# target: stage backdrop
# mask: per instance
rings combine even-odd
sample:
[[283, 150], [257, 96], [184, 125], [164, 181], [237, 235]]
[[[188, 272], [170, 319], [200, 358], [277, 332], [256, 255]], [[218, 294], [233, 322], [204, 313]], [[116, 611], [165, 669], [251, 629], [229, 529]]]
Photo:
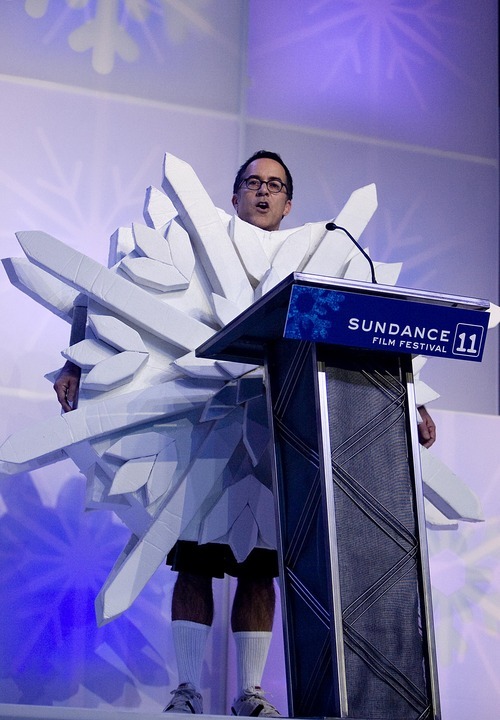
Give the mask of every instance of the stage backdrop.
[[[105, 264], [110, 234], [119, 226], [141, 221], [145, 187], [160, 184], [163, 153], [168, 151], [192, 163], [215, 203], [229, 212], [234, 171], [250, 152], [262, 148], [280, 151], [295, 177], [294, 207], [285, 227], [334, 217], [354, 189], [375, 181], [380, 205], [362, 240], [376, 259], [405, 262], [400, 285], [498, 300], [498, 104], [497, 5], [495, 1], [413, 0], [248, 0], [1, 0], [0, 86], [2, 113], [0, 119], [0, 240], [2, 257], [21, 255], [14, 233], [25, 229], [42, 229]], [[111, 515], [83, 513], [84, 483], [69, 462], [0, 483], [0, 565], [2, 572], [0, 663], [0, 702], [160, 710], [176, 681], [168, 622], [172, 577], [162, 568], [127, 615], [98, 631], [93, 620], [93, 598], [126, 540], [126, 531]], [[447, 533], [430, 533], [445, 720], [468, 720], [472, 712], [490, 720], [498, 707], [498, 508], [494, 504], [493, 484], [498, 471], [498, 331], [490, 333], [483, 364], [432, 360], [422, 377], [438, 391], [439, 451], [484, 500], [486, 523]], [[0, 442], [17, 429], [58, 412], [51, 386], [42, 376], [62, 364], [59, 351], [67, 345], [69, 327], [15, 289], [1, 273]], [[217, 589], [217, 618], [203, 676], [209, 711], [226, 712], [233, 690], [231, 639], [224, 632], [232, 587], [222, 582]], [[278, 703], [285, 703], [278, 631], [266, 681]]]

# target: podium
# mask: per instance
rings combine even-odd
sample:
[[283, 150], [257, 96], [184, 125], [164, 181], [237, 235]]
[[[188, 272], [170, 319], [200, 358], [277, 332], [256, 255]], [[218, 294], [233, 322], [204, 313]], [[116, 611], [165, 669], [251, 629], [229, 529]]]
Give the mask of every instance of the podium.
[[487, 301], [296, 273], [287, 278], [198, 349], [198, 356], [265, 365], [269, 422], [274, 443], [273, 478], [278, 530], [278, 545], [289, 713], [293, 717], [327, 717], [396, 720], [438, 719], [440, 714], [415, 399], [411, 354], [423, 354], [480, 362], [487, 328]]

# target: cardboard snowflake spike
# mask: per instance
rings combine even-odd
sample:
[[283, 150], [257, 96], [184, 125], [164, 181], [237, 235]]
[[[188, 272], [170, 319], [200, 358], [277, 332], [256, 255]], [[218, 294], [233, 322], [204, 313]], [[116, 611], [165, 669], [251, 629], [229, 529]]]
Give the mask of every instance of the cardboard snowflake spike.
[[152, 524], [131, 548], [127, 555], [119, 558], [96, 600], [96, 612], [100, 626], [127, 609], [159, 566], [182, 533], [211, 491], [207, 478], [211, 476], [220, 477], [239, 439], [241, 431], [238, 425], [238, 421], [236, 417], [232, 421], [222, 420], [204, 441], [185, 482], [178, 483], [174, 491], [156, 515]]
[[199, 382], [179, 380], [116, 396], [103, 400], [86, 404], [71, 412], [46, 419], [12, 435], [0, 447], [0, 473], [12, 474], [23, 471], [25, 464], [33, 462], [33, 469], [62, 460], [65, 456], [64, 449], [78, 442], [129, 429], [142, 424], [182, 413], [187, 413], [205, 402], [217, 390], [213, 383], [206, 386]]
[[[124, 257], [120, 263], [120, 269], [128, 275], [131, 280], [142, 286], [165, 292], [170, 292], [187, 288], [189, 284], [194, 265], [194, 259], [186, 232], [176, 224], [177, 232], [172, 232], [172, 239], [175, 245], [175, 258], [171, 250], [169, 232], [166, 239], [159, 231], [140, 224], [133, 224], [133, 232], [137, 257], [131, 255]], [[176, 260], [180, 261], [181, 267], [177, 264]]]
[[243, 562], [254, 547], [262, 547], [275, 548], [276, 538], [274, 508], [274, 499], [271, 491], [252, 475], [246, 475], [242, 479], [226, 488], [223, 492], [218, 502], [205, 517], [200, 529], [199, 542], [204, 543], [212, 542], [225, 543], [230, 545], [238, 561]]
[[441, 396], [437, 393], [429, 386], [417, 376], [414, 375], [414, 385], [415, 397], [417, 408], [427, 404], [439, 398]]
[[[371, 282], [371, 267], [369, 261], [353, 245], [353, 250], [346, 260], [343, 275], [344, 279], [359, 280], [367, 282]], [[395, 285], [397, 281], [402, 268], [402, 263], [388, 263], [374, 262], [375, 274], [377, 283], [383, 285]], [[367, 255], [370, 257], [369, 248], [364, 248]]]
[[327, 234], [330, 232], [326, 230], [326, 221], [321, 221], [319, 222], [313, 222], [307, 223], [302, 227], [307, 228], [309, 235], [309, 247], [308, 254], [297, 270], [302, 271], [303, 269]]
[[111, 235], [109, 243], [108, 267], [112, 267], [135, 249], [135, 244], [132, 229], [127, 227], [120, 227]]
[[270, 261], [263, 246], [264, 244], [263, 232], [258, 232], [258, 229], [234, 215], [231, 219], [228, 230], [230, 236], [249, 279], [255, 288], [270, 267]]
[[257, 366], [249, 364], [226, 361], [220, 361], [216, 360], [215, 362], [217, 366], [221, 368], [233, 379], [239, 378], [249, 374], [255, 374], [262, 378], [263, 372], [262, 366]]
[[101, 457], [92, 443], [87, 440], [83, 440], [70, 446], [65, 447], [64, 452], [75, 464], [83, 474], [91, 472], [96, 463], [101, 462]]
[[[326, 233], [304, 268], [304, 272], [323, 275], [331, 277], [343, 277], [343, 272], [347, 256], [351, 253], [354, 244], [343, 231], [337, 229]], [[335, 220], [336, 224], [345, 228], [358, 240], [377, 207], [376, 186], [372, 184], [353, 192], [345, 205]]]
[[45, 233], [35, 232], [17, 233], [18, 240], [31, 261], [66, 281], [108, 309], [115, 311], [126, 319], [162, 338], [186, 350], [194, 349], [210, 337], [213, 331], [194, 319], [167, 304], [159, 301], [147, 292], [109, 270], [103, 266]]
[[[185, 540], [197, 540], [199, 533], [200, 524], [208, 509], [212, 507], [220, 495], [224, 482], [224, 473], [228, 472], [227, 467], [232, 456], [241, 441], [241, 427], [243, 416], [243, 409], [238, 407], [223, 417], [214, 421], [199, 447], [185, 477], [186, 490], [184, 510], [179, 538]], [[207, 478], [211, 478], [211, 483], [207, 482]]]
[[434, 455], [421, 445], [420, 450], [422, 469], [422, 474], [424, 482], [424, 493], [428, 501], [432, 503], [446, 517], [452, 520], [480, 521], [484, 520], [479, 501], [462, 480], [457, 476]]
[[107, 344], [91, 338], [87, 338], [69, 347], [61, 352], [62, 356], [66, 359], [80, 367], [84, 371], [88, 371], [102, 361], [110, 358], [116, 355], [118, 351]]
[[167, 493], [173, 486], [176, 471], [179, 459], [177, 448], [177, 443], [171, 438], [171, 442], [164, 447], [158, 454], [155, 462], [148, 479], [146, 488], [148, 505], [151, 505]]
[[116, 473], [113, 482], [109, 491], [109, 495], [113, 495], [131, 493], [136, 491], [147, 484], [152, 470], [156, 461], [156, 455], [146, 455], [139, 457], [130, 459], [121, 466]]
[[269, 450], [268, 445], [270, 441], [267, 413], [267, 409], [264, 397], [260, 396], [252, 399], [245, 403], [245, 412], [243, 426], [243, 441], [254, 466], [258, 464], [264, 452]]
[[200, 423], [223, 418], [233, 411], [237, 404], [237, 383], [227, 383], [222, 389], [206, 402], [200, 417]]
[[253, 291], [218, 212], [193, 170], [188, 164], [167, 153], [165, 157], [163, 187], [173, 202], [184, 225], [189, 234], [214, 291], [236, 304], [242, 311], [253, 302]]
[[424, 503], [426, 523], [427, 528], [439, 530], [454, 530], [458, 529], [458, 520], [451, 519], [447, 517], [426, 498], [424, 496]]
[[[177, 309], [195, 319], [212, 327], [216, 324], [210, 299], [212, 289], [199, 260], [195, 257], [189, 236], [182, 224], [174, 209], [176, 216], [161, 228], [161, 233], [157, 233], [157, 241], [167, 245], [173, 263], [182, 276], [181, 281], [177, 278], [175, 283], [165, 279], [165, 264], [155, 267], [154, 272], [145, 271], [140, 269], [140, 263], [134, 262], [140, 259], [136, 251], [135, 242], [131, 230], [132, 240], [128, 256], [122, 257], [116, 267], [117, 271], [122, 269], [130, 279], [143, 283], [145, 289], [169, 293], [163, 296], [157, 296], [161, 301], [165, 301], [172, 307]], [[142, 251], [146, 249], [141, 241]]]
[[[169, 508], [157, 518], [154, 524], [147, 529], [142, 537], [131, 538], [127, 547], [113, 567], [95, 601], [95, 612], [98, 625], [101, 626], [123, 613], [135, 600], [147, 581], [164, 561], [166, 553], [165, 547], [171, 548], [178, 537], [179, 519]], [[184, 490], [180, 486], [178, 491], [181, 496]]]
[[209, 359], [197, 357], [194, 351], [175, 360], [173, 364], [189, 377], [210, 379], [209, 378], [229, 380], [233, 377], [224, 370], [223, 366]]
[[426, 405], [434, 400], [438, 399], [441, 396], [420, 379], [420, 373], [426, 363], [428, 358], [421, 356], [412, 356], [412, 360], [413, 376], [415, 397], [417, 408], [417, 421], [421, 422], [422, 419], [418, 412], [419, 407]]
[[386, 263], [374, 262], [376, 279], [379, 284], [388, 285], [394, 285], [396, 284], [402, 269], [402, 263]]
[[378, 204], [376, 185], [372, 183], [354, 191], [335, 219], [335, 224], [345, 228], [358, 240], [377, 208]]
[[139, 333], [133, 328], [114, 316], [94, 313], [89, 313], [88, 318], [88, 323], [96, 338], [109, 345], [119, 351], [125, 350], [139, 352], [147, 352], [147, 349]]
[[273, 258], [272, 265], [273, 269], [284, 278], [302, 266], [304, 260], [307, 256], [310, 249], [311, 235], [310, 226], [303, 226], [290, 232]]
[[214, 315], [221, 327], [223, 327], [230, 322], [240, 314], [241, 310], [236, 304], [224, 297], [215, 293], [212, 293], [211, 298], [213, 305]]
[[290, 233], [274, 257], [271, 270], [265, 276], [259, 285], [258, 292], [259, 296], [263, 295], [291, 273], [301, 266], [308, 254], [310, 243], [310, 233], [309, 228], [303, 227]]
[[279, 273], [272, 267], [271, 267], [261, 280], [255, 291], [255, 296], [256, 300], [261, 298], [266, 292], [274, 287], [283, 279]]
[[220, 328], [220, 324], [215, 316], [211, 296], [212, 290], [200, 262], [197, 260], [190, 282], [189, 287], [184, 290], [168, 292], [168, 295], [156, 295], [161, 302], [165, 301], [172, 307], [212, 328], [212, 332], [216, 328]]
[[136, 250], [139, 255], [171, 266], [173, 262], [169, 244], [161, 232], [140, 223], [132, 223], [132, 229]]
[[189, 285], [189, 280], [172, 264], [168, 265], [147, 257], [140, 257], [136, 258], [126, 257], [120, 262], [120, 269], [135, 283], [143, 287], [164, 292], [168, 292], [186, 289]]
[[66, 321], [71, 323], [73, 311], [73, 304], [77, 296], [78, 292], [50, 274], [35, 266], [24, 258], [6, 258], [1, 260], [10, 281], [17, 288], [49, 310]]
[[490, 301], [489, 318], [488, 328], [491, 329], [497, 326], [500, 322], [500, 307], [494, 303]]
[[159, 230], [172, 220], [178, 214], [172, 202], [165, 193], [153, 186], [149, 186], [146, 190], [143, 212], [143, 216], [149, 227]]
[[187, 280], [189, 285], [191, 281], [195, 266], [195, 257], [189, 236], [185, 228], [183, 227], [178, 218], [174, 218], [168, 225], [165, 231], [165, 237], [169, 245], [173, 263]]
[[346, 266], [347, 259], [351, 255], [353, 245], [352, 241], [340, 230], [335, 230], [324, 237], [316, 250], [311, 257], [306, 263], [303, 270], [306, 273], [324, 275], [328, 277], [343, 277]]
[[[43, 456], [36, 450], [33, 452], [23, 453], [25, 460], [17, 459], [11, 462], [10, 457], [19, 457], [17, 439], [12, 443], [11, 438], [7, 438], [0, 447], [0, 480], [9, 477], [22, 473], [33, 471], [51, 464], [66, 460], [68, 456], [63, 449], [57, 449], [50, 453]], [[29, 433], [27, 439], [31, 441], [32, 437]]]
[[205, 358], [198, 357], [194, 351], [181, 356], [172, 362], [172, 366], [179, 369], [185, 376], [196, 378], [217, 379], [232, 380], [255, 370], [257, 366], [235, 362], [210, 360]]
[[114, 389], [130, 382], [135, 378], [148, 359], [148, 353], [135, 352], [131, 351], [124, 351], [100, 362], [92, 368], [81, 384], [82, 389], [87, 390], [102, 392]]
[[139, 430], [121, 438], [112, 444], [110, 448], [106, 450], [105, 455], [108, 457], [125, 462], [131, 459], [138, 458], [147, 455], [156, 455], [162, 451], [165, 447], [173, 442], [173, 441], [166, 432], [159, 429], [146, 429], [139, 429]]
[[[260, 482], [258, 493], [253, 493], [251, 504], [251, 508], [254, 515], [258, 520], [259, 534], [259, 546], [266, 548], [273, 548], [277, 547], [275, 507], [274, 498], [270, 489]], [[274, 499], [270, 503], [270, 495]]]
[[248, 505], [245, 506], [232, 525], [227, 537], [227, 542], [238, 562], [243, 562], [248, 555], [251, 549], [257, 545], [258, 539], [258, 527], [254, 516]]

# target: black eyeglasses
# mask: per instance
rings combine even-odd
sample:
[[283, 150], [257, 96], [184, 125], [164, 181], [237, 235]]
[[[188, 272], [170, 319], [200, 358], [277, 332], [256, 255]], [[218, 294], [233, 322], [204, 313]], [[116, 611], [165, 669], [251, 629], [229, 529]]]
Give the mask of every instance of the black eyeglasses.
[[251, 176], [242, 180], [239, 187], [243, 185], [248, 189], [255, 192], [259, 191], [262, 185], [266, 184], [268, 191], [272, 194], [277, 194], [281, 192], [283, 188], [287, 189], [287, 185], [278, 179], [272, 179], [268, 181], [261, 180], [261, 179], [255, 176]]

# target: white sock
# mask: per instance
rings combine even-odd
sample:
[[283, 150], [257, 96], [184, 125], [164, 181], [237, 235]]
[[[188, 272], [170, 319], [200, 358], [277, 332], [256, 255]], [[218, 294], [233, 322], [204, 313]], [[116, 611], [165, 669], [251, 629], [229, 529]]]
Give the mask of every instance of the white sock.
[[256, 631], [233, 632], [236, 645], [237, 672], [238, 692], [237, 697], [241, 696], [245, 690], [255, 687], [260, 687], [272, 636], [272, 632]]
[[186, 683], [191, 683], [196, 689], [200, 689], [202, 667], [208, 636], [211, 628], [207, 625], [190, 621], [178, 620], [172, 621], [172, 632], [175, 652], [177, 663], [179, 680], [179, 684]]

